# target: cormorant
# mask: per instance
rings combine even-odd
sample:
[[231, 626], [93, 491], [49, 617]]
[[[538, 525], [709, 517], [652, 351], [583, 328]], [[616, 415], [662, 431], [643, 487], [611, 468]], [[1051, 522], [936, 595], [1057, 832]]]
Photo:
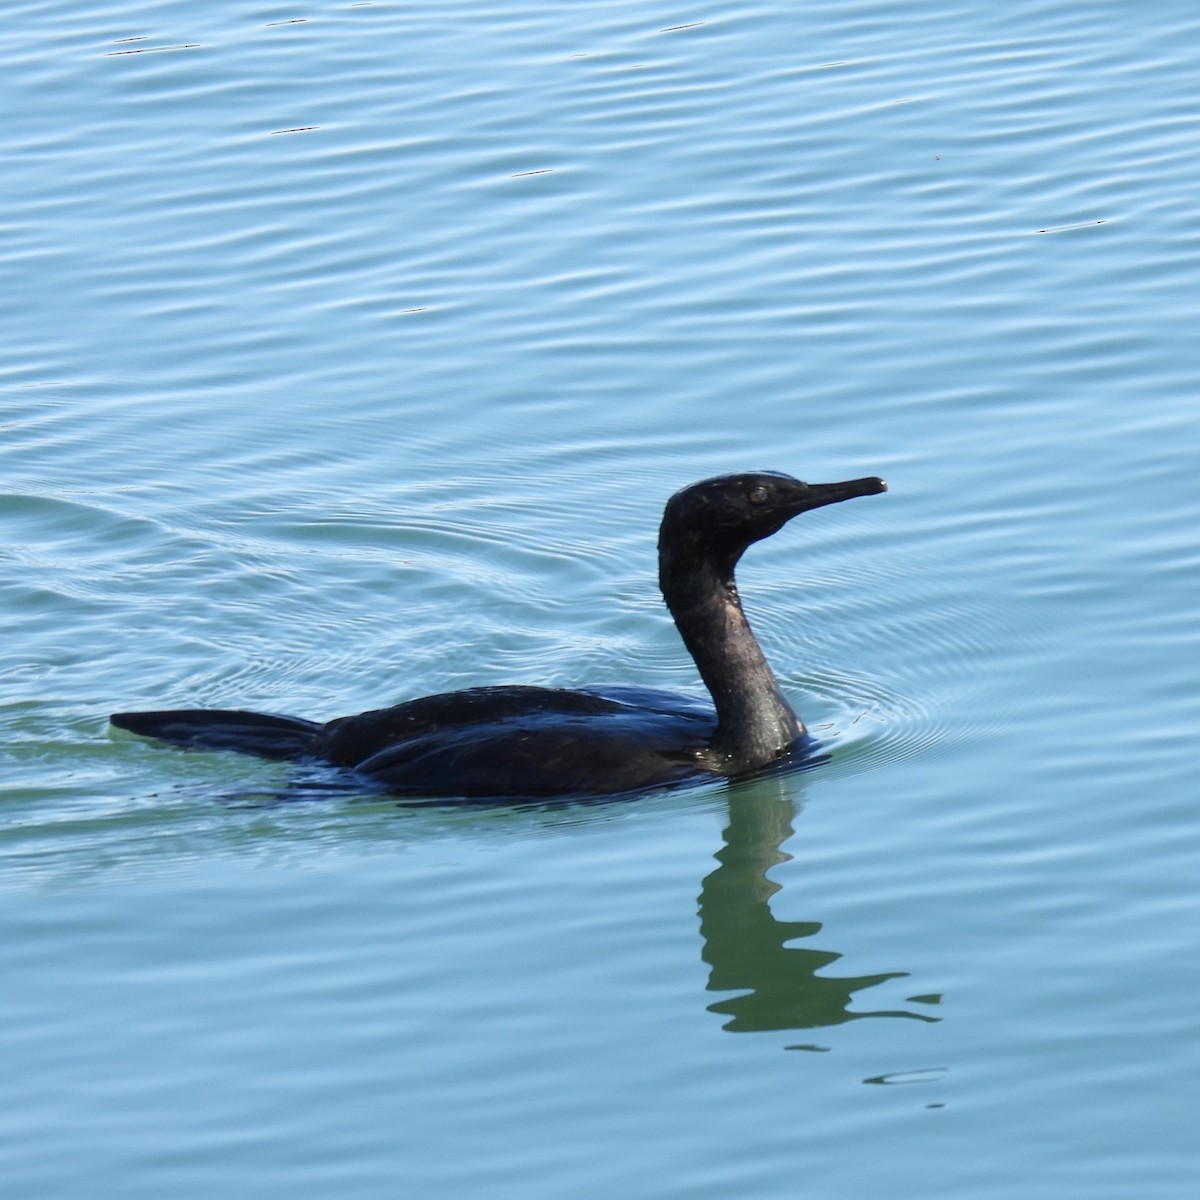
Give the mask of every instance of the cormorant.
[[877, 476], [830, 484], [807, 484], [779, 472], [757, 472], [713, 477], [681, 490], [667, 502], [659, 533], [659, 583], [665, 602], [711, 696], [713, 707], [667, 692], [621, 687], [569, 690], [520, 685], [483, 687], [429, 696], [323, 723], [236, 710], [181, 710], [114, 714], [110, 721], [120, 729], [186, 747], [234, 750], [267, 758], [324, 763], [353, 770], [390, 794], [421, 797], [516, 798], [610, 795], [703, 778], [743, 776], [803, 752], [809, 740], [802, 723], [783, 694], [743, 613], [733, 568], [749, 545], [775, 533], [795, 516], [834, 502], [887, 490]]

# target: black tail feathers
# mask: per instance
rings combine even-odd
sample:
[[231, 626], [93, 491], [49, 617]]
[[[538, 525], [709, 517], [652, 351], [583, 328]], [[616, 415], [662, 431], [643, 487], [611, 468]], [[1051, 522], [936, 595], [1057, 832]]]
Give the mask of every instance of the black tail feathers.
[[109, 719], [115, 727], [138, 735], [157, 739], [179, 746], [198, 749], [231, 750], [270, 759], [293, 760], [302, 758], [309, 752], [315, 735], [321, 727], [318, 723], [290, 717], [234, 710], [209, 710], [197, 709], [123, 713], [113, 714]]

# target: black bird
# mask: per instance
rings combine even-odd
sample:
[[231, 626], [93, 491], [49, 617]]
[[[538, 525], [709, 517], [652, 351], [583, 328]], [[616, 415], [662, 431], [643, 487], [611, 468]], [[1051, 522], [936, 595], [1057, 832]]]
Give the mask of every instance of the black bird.
[[427, 797], [518, 798], [610, 795], [703, 778], [743, 776], [803, 753], [809, 741], [803, 725], [783, 695], [744, 614], [733, 575], [736, 564], [749, 545], [773, 534], [796, 515], [845, 499], [884, 492], [887, 484], [876, 476], [832, 484], [807, 484], [779, 472], [724, 475], [688, 486], [668, 500], [659, 533], [659, 582], [666, 604], [712, 698], [713, 707], [671, 693], [631, 688], [568, 690], [526, 686], [483, 687], [429, 696], [324, 723], [236, 710], [184, 710], [114, 714], [110, 720], [118, 728], [185, 747], [234, 750], [267, 758], [322, 763], [351, 769], [392, 795]]

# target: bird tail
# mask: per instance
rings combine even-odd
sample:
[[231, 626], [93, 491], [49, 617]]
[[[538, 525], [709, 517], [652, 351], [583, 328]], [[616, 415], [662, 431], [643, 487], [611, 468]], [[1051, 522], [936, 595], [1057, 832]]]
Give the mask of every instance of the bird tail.
[[270, 759], [293, 760], [303, 758], [310, 750], [315, 734], [321, 727], [318, 723], [290, 717], [235, 710], [208, 710], [199, 709], [119, 713], [109, 717], [113, 726], [140, 736], [158, 739], [177, 746], [200, 749], [231, 750]]

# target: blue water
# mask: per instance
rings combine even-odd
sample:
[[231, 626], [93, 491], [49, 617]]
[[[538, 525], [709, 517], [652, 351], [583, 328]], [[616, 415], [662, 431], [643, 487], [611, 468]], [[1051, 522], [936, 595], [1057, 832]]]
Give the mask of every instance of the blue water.
[[[1200, 21], [1189, 7], [873, 3], [803, 6], [314, 3], [302, 9], [219, 0], [204, 5], [24, 2], [0, 22], [0, 467], [0, 724], [0, 1177], [22, 1197], [608, 1197], [1192, 1199], [1197, 1186], [1198, 820], [1191, 781], [1200, 714], [1198, 392]], [[891, 491], [812, 514], [748, 554], [739, 576], [750, 620], [831, 762], [794, 778], [545, 811], [408, 810], [371, 796], [276, 804], [287, 770], [237, 756], [181, 753], [107, 733], [110, 710], [210, 703], [325, 718], [447, 688], [503, 682], [701, 687], [654, 589], [654, 530], [667, 494], [704, 475], [761, 465], [817, 480], [880, 473]]]

